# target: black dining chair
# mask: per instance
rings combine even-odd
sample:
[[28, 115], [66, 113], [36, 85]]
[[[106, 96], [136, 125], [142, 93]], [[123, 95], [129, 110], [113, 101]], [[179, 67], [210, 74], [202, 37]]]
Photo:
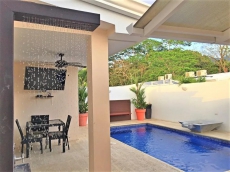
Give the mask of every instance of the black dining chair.
[[17, 118], [15, 121], [19, 131], [21, 138], [21, 154], [25, 153], [24, 152], [24, 144], [28, 145], [26, 146], [28, 150], [26, 151], [29, 151], [29, 147], [31, 143], [38, 142], [40, 142], [40, 146], [41, 154], [43, 153], [42, 140], [43, 136], [40, 134], [34, 134], [26, 133], [26, 135], [23, 134], [21, 127], [18, 120]]
[[[49, 115], [32, 115], [31, 118], [31, 123], [34, 125], [45, 124], [49, 124]], [[48, 137], [49, 127], [40, 126], [42, 127], [31, 128], [31, 131], [35, 134], [42, 134], [44, 139], [45, 137], [46, 139], [46, 143], [45, 148], [47, 147], [48, 143]]]
[[[32, 115], [31, 118], [31, 123], [35, 125], [40, 124], [49, 124], [49, 115]], [[46, 138], [48, 134], [49, 130], [49, 127], [39, 127], [35, 128], [31, 128], [32, 132], [36, 134], [42, 134], [44, 138]]]
[[65, 147], [66, 146], [68, 145], [68, 149], [70, 149], [69, 146], [68, 136], [68, 132], [70, 125], [70, 121], [71, 123], [72, 116], [68, 115], [67, 119], [66, 124], [63, 128], [64, 132], [63, 131], [59, 131], [49, 132], [48, 137], [49, 135], [49, 146], [50, 152], [52, 151], [51, 142], [51, 140], [60, 139], [58, 140], [62, 139], [65, 139], [66, 143]]

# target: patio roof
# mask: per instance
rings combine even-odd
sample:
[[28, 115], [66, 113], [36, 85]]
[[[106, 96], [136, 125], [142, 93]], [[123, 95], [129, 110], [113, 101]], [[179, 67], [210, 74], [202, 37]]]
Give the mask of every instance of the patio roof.
[[201, 1], [197, 0], [157, 0], [145, 13], [135, 24], [132, 24], [127, 27], [129, 34], [133, 35], [137, 35], [147, 37], [161, 38], [166, 39], [170, 39], [199, 42], [210, 43], [225, 44], [230, 45], [230, 0], [220, 0], [216, 1], [210, 0], [205, 0]]
[[[101, 20], [100, 26], [98, 28], [105, 30], [109, 30], [109, 43], [108, 52], [109, 56], [119, 52], [144, 40], [149, 37], [144, 37], [129, 35], [126, 28], [130, 23], [135, 23], [144, 13], [150, 6], [150, 5], [139, 0], [120, 0], [122, 1], [114, 0], [73, 0], [63, 1], [43, 0], [39, 0], [45, 3], [51, 4], [58, 7], [73, 9], [83, 11], [96, 13], [100, 14]], [[32, 0], [35, 1], [37, 0]]]

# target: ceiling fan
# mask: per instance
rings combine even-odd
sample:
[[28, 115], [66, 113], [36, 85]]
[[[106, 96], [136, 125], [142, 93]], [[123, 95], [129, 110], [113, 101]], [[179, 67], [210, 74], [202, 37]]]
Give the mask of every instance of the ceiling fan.
[[66, 67], [69, 66], [73, 66], [78, 67], [85, 68], [87, 67], [78, 62], [68, 62], [64, 60], [63, 59], [64, 53], [59, 53], [58, 55], [60, 58], [60, 60], [58, 60], [54, 63], [55, 65], [55, 67], [60, 68]]

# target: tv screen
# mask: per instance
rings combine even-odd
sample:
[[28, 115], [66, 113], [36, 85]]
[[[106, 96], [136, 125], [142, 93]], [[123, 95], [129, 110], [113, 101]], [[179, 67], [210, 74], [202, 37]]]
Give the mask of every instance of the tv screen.
[[26, 66], [25, 72], [24, 89], [27, 90], [64, 90], [66, 75], [66, 70], [49, 68], [28, 67], [27, 67]]

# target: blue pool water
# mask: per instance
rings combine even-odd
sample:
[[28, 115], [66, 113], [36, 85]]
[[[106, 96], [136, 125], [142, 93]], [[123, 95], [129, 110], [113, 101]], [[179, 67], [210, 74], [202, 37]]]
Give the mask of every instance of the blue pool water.
[[230, 170], [230, 142], [225, 141], [206, 137], [195, 134], [177, 130], [171, 129], [150, 124], [142, 124], [138, 125], [134, 125], [117, 127], [111, 127], [111, 137], [112, 137], [143, 152], [148, 154], [167, 163], [180, 169], [189, 172], [199, 172], [203, 171], [208, 172], [221, 172], [225, 171]]

